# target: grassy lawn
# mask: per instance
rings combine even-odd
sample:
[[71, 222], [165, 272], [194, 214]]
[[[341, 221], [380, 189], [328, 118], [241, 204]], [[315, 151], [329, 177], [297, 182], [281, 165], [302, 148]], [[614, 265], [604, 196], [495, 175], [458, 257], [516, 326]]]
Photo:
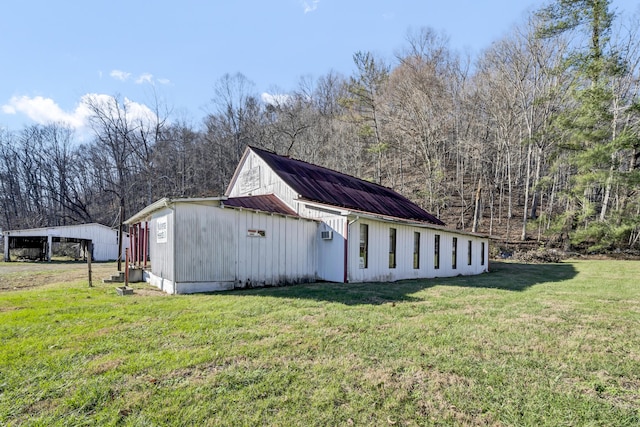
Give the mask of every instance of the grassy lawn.
[[[77, 278], [66, 281], [48, 277], [51, 283], [33, 287], [6, 286], [0, 290], [0, 425], [108, 425], [131, 426], [174, 425], [318, 425], [476, 425], [623, 426], [640, 425], [640, 261], [576, 261], [550, 265], [492, 263], [492, 272], [483, 276], [373, 284], [319, 284], [184, 296], [167, 296], [140, 284], [132, 296], [118, 297], [112, 284], [87, 287], [79, 264]], [[0, 281], [7, 283], [19, 277], [0, 263]]]

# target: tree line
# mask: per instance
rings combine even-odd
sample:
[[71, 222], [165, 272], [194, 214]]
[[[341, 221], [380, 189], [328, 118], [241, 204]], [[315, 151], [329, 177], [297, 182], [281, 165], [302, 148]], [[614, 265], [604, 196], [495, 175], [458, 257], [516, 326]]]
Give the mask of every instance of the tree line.
[[355, 52], [353, 74], [345, 77], [332, 71], [315, 79], [302, 77], [296, 89], [263, 100], [247, 77], [240, 73], [223, 75], [213, 86], [210, 110], [200, 125], [170, 118], [168, 108], [156, 102], [146, 116], [133, 114], [131, 102], [118, 96], [85, 98], [94, 139], [80, 144], [71, 128], [63, 123], [28, 126], [21, 130], [0, 132], [0, 228], [12, 229], [94, 222], [117, 226], [122, 219], [161, 197], [194, 197], [222, 195], [246, 146], [252, 145], [337, 170], [393, 188], [456, 228], [487, 233], [509, 240], [538, 240], [562, 247], [593, 251], [640, 248], [640, 45], [638, 20], [615, 16], [608, 0], [559, 0], [536, 12], [474, 59], [452, 50], [445, 34], [426, 28], [408, 32], [403, 48], [390, 61], [368, 52]]

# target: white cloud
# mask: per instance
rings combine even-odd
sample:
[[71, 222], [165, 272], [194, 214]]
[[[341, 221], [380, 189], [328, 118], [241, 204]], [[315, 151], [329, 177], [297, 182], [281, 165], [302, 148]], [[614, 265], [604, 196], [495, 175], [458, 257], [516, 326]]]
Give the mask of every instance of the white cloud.
[[314, 12], [318, 7], [320, 0], [314, 0], [308, 1], [304, 0], [300, 2], [302, 6], [305, 14], [307, 13]]
[[[21, 96], [13, 96], [8, 103], [0, 107], [5, 114], [23, 114], [37, 124], [48, 124], [54, 122], [64, 123], [75, 130], [79, 139], [83, 140], [91, 138], [91, 130], [89, 122], [91, 112], [86, 103], [91, 102], [96, 105], [106, 105], [113, 104], [113, 96], [104, 94], [89, 93], [82, 96], [72, 111], [64, 111], [52, 98]], [[127, 112], [127, 118], [133, 123], [141, 123], [146, 126], [151, 125], [156, 121], [156, 115], [150, 108], [125, 97], [122, 102]]]
[[2, 106], [2, 110], [5, 114], [9, 114], [14, 115], [17, 113], [15, 106], [11, 105], [12, 100], [10, 100], [10, 104], [6, 104]]
[[153, 75], [149, 73], [142, 73], [135, 81], [135, 83], [138, 84], [148, 83], [153, 84]]
[[137, 123], [141, 123], [145, 126], [152, 126], [157, 122], [157, 117], [153, 110], [144, 104], [138, 103], [129, 99], [125, 98], [124, 103], [127, 110], [128, 118]]
[[85, 106], [78, 104], [74, 110], [70, 112], [64, 111], [53, 99], [40, 96], [33, 97], [23, 96], [15, 96], [10, 99], [8, 103], [2, 106], [3, 112], [7, 114], [23, 114], [33, 121], [39, 124], [45, 124], [53, 122], [62, 122], [76, 129], [84, 126], [89, 113]]
[[285, 94], [272, 94], [265, 92], [261, 94], [261, 98], [264, 103], [276, 106], [287, 104], [290, 100], [292, 96]]
[[131, 73], [119, 70], [113, 70], [110, 72], [110, 76], [118, 80], [122, 81], [126, 81], [130, 78], [131, 74]]
[[[146, 72], [134, 78], [134, 84], [149, 84], [154, 85], [156, 82], [161, 84], [166, 85], [170, 84], [170, 80], [165, 78], [157, 79], [154, 78], [153, 74]], [[110, 76], [115, 79], [124, 82], [128, 81], [133, 77], [132, 73], [119, 70], [113, 70], [110, 72]], [[101, 77], [101, 71], [100, 74]]]

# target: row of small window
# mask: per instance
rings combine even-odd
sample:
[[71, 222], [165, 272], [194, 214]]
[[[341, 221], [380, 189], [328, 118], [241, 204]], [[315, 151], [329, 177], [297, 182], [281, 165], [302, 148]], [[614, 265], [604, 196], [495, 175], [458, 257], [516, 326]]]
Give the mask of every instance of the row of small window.
[[[360, 224], [360, 268], [368, 268], [368, 254], [369, 250], [368, 237], [368, 224]], [[397, 232], [396, 228], [389, 228], [389, 268], [396, 268], [396, 254]], [[421, 247], [420, 249], [421, 236], [421, 232], [414, 232], [413, 253], [413, 269], [420, 269], [420, 259]], [[434, 237], [434, 269], [440, 269], [440, 244], [441, 236], [437, 233]], [[458, 237], [452, 237], [452, 268], [457, 270], [458, 248]], [[467, 254], [467, 261], [468, 265], [472, 265], [473, 255], [473, 241], [468, 239]], [[480, 257], [481, 265], [485, 266], [485, 243], [481, 241], [481, 248]]]

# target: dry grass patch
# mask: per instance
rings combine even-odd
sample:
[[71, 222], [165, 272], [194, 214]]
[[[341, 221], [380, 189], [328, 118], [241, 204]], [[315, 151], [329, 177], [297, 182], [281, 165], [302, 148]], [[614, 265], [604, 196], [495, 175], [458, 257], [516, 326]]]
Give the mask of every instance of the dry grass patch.
[[88, 374], [93, 375], [100, 375], [110, 371], [113, 371], [120, 367], [125, 361], [121, 358], [112, 359], [108, 357], [103, 357], [88, 363], [86, 369]]
[[[51, 263], [43, 262], [0, 262], [0, 291], [5, 291], [35, 288], [82, 281], [88, 282], [88, 269], [86, 263], [76, 262]], [[106, 278], [117, 271], [116, 263], [92, 263], [92, 275], [93, 281], [97, 283]]]

